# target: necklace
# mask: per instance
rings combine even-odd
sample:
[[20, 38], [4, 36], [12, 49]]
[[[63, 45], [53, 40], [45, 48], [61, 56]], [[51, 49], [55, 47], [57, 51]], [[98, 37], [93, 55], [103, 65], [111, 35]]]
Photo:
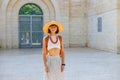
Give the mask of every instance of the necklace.
[[58, 37], [56, 37], [56, 41], [54, 42], [51, 37], [50, 35], [50, 41], [54, 44], [56, 44], [58, 41]]

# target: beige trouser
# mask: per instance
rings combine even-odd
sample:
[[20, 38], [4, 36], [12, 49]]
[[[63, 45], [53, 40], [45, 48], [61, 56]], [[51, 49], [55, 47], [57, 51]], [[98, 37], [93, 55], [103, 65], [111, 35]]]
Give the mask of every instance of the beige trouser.
[[47, 55], [47, 66], [49, 71], [50, 72], [46, 73], [45, 78], [45, 80], [63, 80], [63, 72], [61, 72], [61, 57], [59, 56], [53, 56]]

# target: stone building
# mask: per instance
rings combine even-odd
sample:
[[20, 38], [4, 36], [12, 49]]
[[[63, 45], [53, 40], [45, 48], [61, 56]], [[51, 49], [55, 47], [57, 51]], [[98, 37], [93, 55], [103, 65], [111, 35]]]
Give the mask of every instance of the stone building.
[[[61, 22], [64, 26], [64, 32], [60, 34], [63, 35], [65, 47], [88, 47], [112, 52], [116, 53], [120, 53], [120, 35], [119, 37], [120, 25], [119, 21], [120, 17], [120, 13], [119, 11], [120, 5], [119, 7], [120, 0], [0, 0], [0, 48], [11, 48], [30, 47], [40, 47], [40, 45], [42, 45], [41, 41], [44, 34], [43, 35], [42, 28], [40, 33], [38, 30], [39, 35], [36, 30], [36, 35], [40, 36], [35, 36], [40, 38], [40, 40], [33, 40], [34, 37], [35, 39], [34, 33], [33, 35], [34, 30], [31, 30], [27, 32], [21, 31], [20, 25], [29, 25], [30, 29], [31, 28], [35, 27], [32, 25], [38, 22], [33, 21], [35, 16], [36, 17], [37, 17], [36, 15], [32, 16], [33, 17], [29, 16], [30, 25], [25, 22], [28, 18], [24, 18], [26, 17], [20, 15], [20, 9], [25, 5], [31, 3], [36, 5], [42, 10], [43, 14], [38, 16], [39, 18], [35, 18], [35, 20], [42, 21], [40, 22], [41, 28], [45, 24], [45, 23], [49, 21], [54, 20]], [[30, 39], [26, 40], [26, 44], [21, 43], [23, 42], [20, 41], [25, 39], [23, 38], [28, 38]], [[32, 24], [31, 25], [31, 20], [32, 22]]]

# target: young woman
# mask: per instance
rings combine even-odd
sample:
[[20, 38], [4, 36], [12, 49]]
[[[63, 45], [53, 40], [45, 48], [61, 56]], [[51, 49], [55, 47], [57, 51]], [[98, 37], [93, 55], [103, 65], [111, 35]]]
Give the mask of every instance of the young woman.
[[44, 27], [43, 28], [44, 33], [48, 34], [48, 35], [44, 37], [43, 42], [43, 56], [44, 68], [46, 73], [45, 80], [63, 80], [63, 73], [65, 65], [65, 61], [64, 61], [65, 59], [64, 48], [62, 36], [58, 35], [60, 33], [63, 31], [63, 27], [59, 22], [54, 21], [46, 23]]

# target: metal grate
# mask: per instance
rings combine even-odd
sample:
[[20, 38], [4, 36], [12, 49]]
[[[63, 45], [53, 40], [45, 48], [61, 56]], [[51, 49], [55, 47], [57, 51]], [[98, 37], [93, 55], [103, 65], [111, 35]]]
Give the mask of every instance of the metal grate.
[[19, 15], [19, 47], [22, 48], [27, 48], [38, 47], [42, 47], [43, 32], [42, 30], [43, 24], [43, 16], [41, 15]]

